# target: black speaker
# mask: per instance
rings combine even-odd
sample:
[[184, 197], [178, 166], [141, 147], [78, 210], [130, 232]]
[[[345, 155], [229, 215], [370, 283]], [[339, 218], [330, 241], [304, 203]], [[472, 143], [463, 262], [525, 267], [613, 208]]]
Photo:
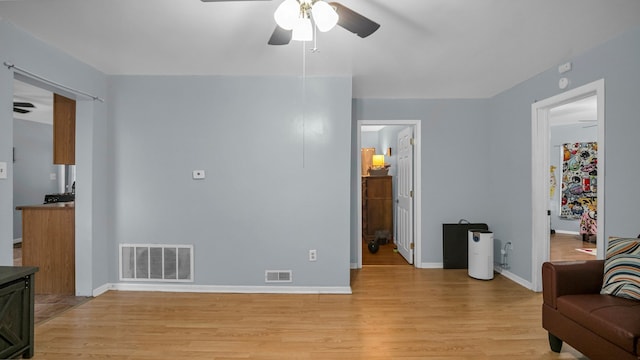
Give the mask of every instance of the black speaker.
[[369, 241], [368, 246], [368, 250], [373, 254], [377, 253], [379, 249], [379, 245], [377, 239], [373, 239]]

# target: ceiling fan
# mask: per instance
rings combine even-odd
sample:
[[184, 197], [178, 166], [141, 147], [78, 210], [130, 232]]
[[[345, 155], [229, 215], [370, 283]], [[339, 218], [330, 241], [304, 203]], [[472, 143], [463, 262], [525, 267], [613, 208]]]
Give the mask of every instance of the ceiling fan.
[[[369, 36], [379, 28], [379, 24], [337, 2], [326, 2], [322, 0], [284, 0], [274, 14], [277, 25], [268, 42], [269, 45], [287, 45], [291, 40], [310, 41], [313, 37], [313, 24], [319, 30], [324, 32], [330, 30], [336, 24], [357, 35], [362, 38]], [[271, 1], [269, 0], [200, 0], [204, 2], [253, 1]]]
[[35, 107], [36, 106], [31, 103], [27, 102], [13, 102], [13, 111], [17, 113], [24, 114], [31, 112], [33, 110], [28, 110], [30, 109], [34, 109]]

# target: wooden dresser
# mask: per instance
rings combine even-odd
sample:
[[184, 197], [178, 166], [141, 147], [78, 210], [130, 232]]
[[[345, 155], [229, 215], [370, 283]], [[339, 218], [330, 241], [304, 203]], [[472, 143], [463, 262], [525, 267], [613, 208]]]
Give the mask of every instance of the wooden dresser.
[[393, 203], [392, 176], [362, 176], [362, 226], [363, 240], [368, 241], [375, 238], [376, 231], [388, 231], [393, 238]]

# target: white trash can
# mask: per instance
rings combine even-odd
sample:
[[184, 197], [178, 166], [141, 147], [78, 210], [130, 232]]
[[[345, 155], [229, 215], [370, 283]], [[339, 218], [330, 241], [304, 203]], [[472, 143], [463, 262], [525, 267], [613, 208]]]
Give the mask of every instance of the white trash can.
[[494, 278], [493, 265], [493, 251], [494, 245], [493, 232], [488, 230], [468, 230], [468, 273], [470, 277], [483, 280], [490, 280]]

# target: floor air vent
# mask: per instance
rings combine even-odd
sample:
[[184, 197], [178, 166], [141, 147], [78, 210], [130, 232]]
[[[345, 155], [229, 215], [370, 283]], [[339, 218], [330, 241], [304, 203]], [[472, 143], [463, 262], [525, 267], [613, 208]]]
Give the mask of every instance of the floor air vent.
[[266, 270], [265, 273], [265, 282], [269, 283], [276, 282], [292, 282], [292, 271], [290, 270]]
[[146, 244], [120, 244], [120, 280], [125, 281], [151, 281], [174, 282], [193, 282], [193, 245], [168, 245]]

